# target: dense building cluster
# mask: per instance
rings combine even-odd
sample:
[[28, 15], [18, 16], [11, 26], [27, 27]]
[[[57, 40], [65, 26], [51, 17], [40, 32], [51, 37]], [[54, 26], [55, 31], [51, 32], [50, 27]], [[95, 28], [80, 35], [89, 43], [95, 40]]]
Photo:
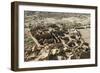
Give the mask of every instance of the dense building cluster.
[[26, 48], [25, 53], [25, 61], [29, 61], [33, 60], [35, 61], [50, 60], [61, 60], [76, 59], [83, 59], [90, 58], [90, 50], [89, 43], [88, 43], [83, 39], [81, 34], [79, 30], [78, 32], [78, 30], [74, 28], [70, 29], [66, 29], [65, 25], [61, 24], [52, 24], [48, 25], [41, 25], [33, 27], [30, 28], [30, 35], [32, 39], [35, 43], [35, 45], [31, 46], [33, 47], [28, 50]]

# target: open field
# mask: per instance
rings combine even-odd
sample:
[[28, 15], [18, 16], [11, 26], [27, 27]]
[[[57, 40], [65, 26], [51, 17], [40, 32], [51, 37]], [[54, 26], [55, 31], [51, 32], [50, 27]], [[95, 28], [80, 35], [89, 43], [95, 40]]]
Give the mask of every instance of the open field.
[[90, 28], [86, 28], [88, 29], [78, 29], [81, 33], [82, 37], [86, 42], [90, 44]]

